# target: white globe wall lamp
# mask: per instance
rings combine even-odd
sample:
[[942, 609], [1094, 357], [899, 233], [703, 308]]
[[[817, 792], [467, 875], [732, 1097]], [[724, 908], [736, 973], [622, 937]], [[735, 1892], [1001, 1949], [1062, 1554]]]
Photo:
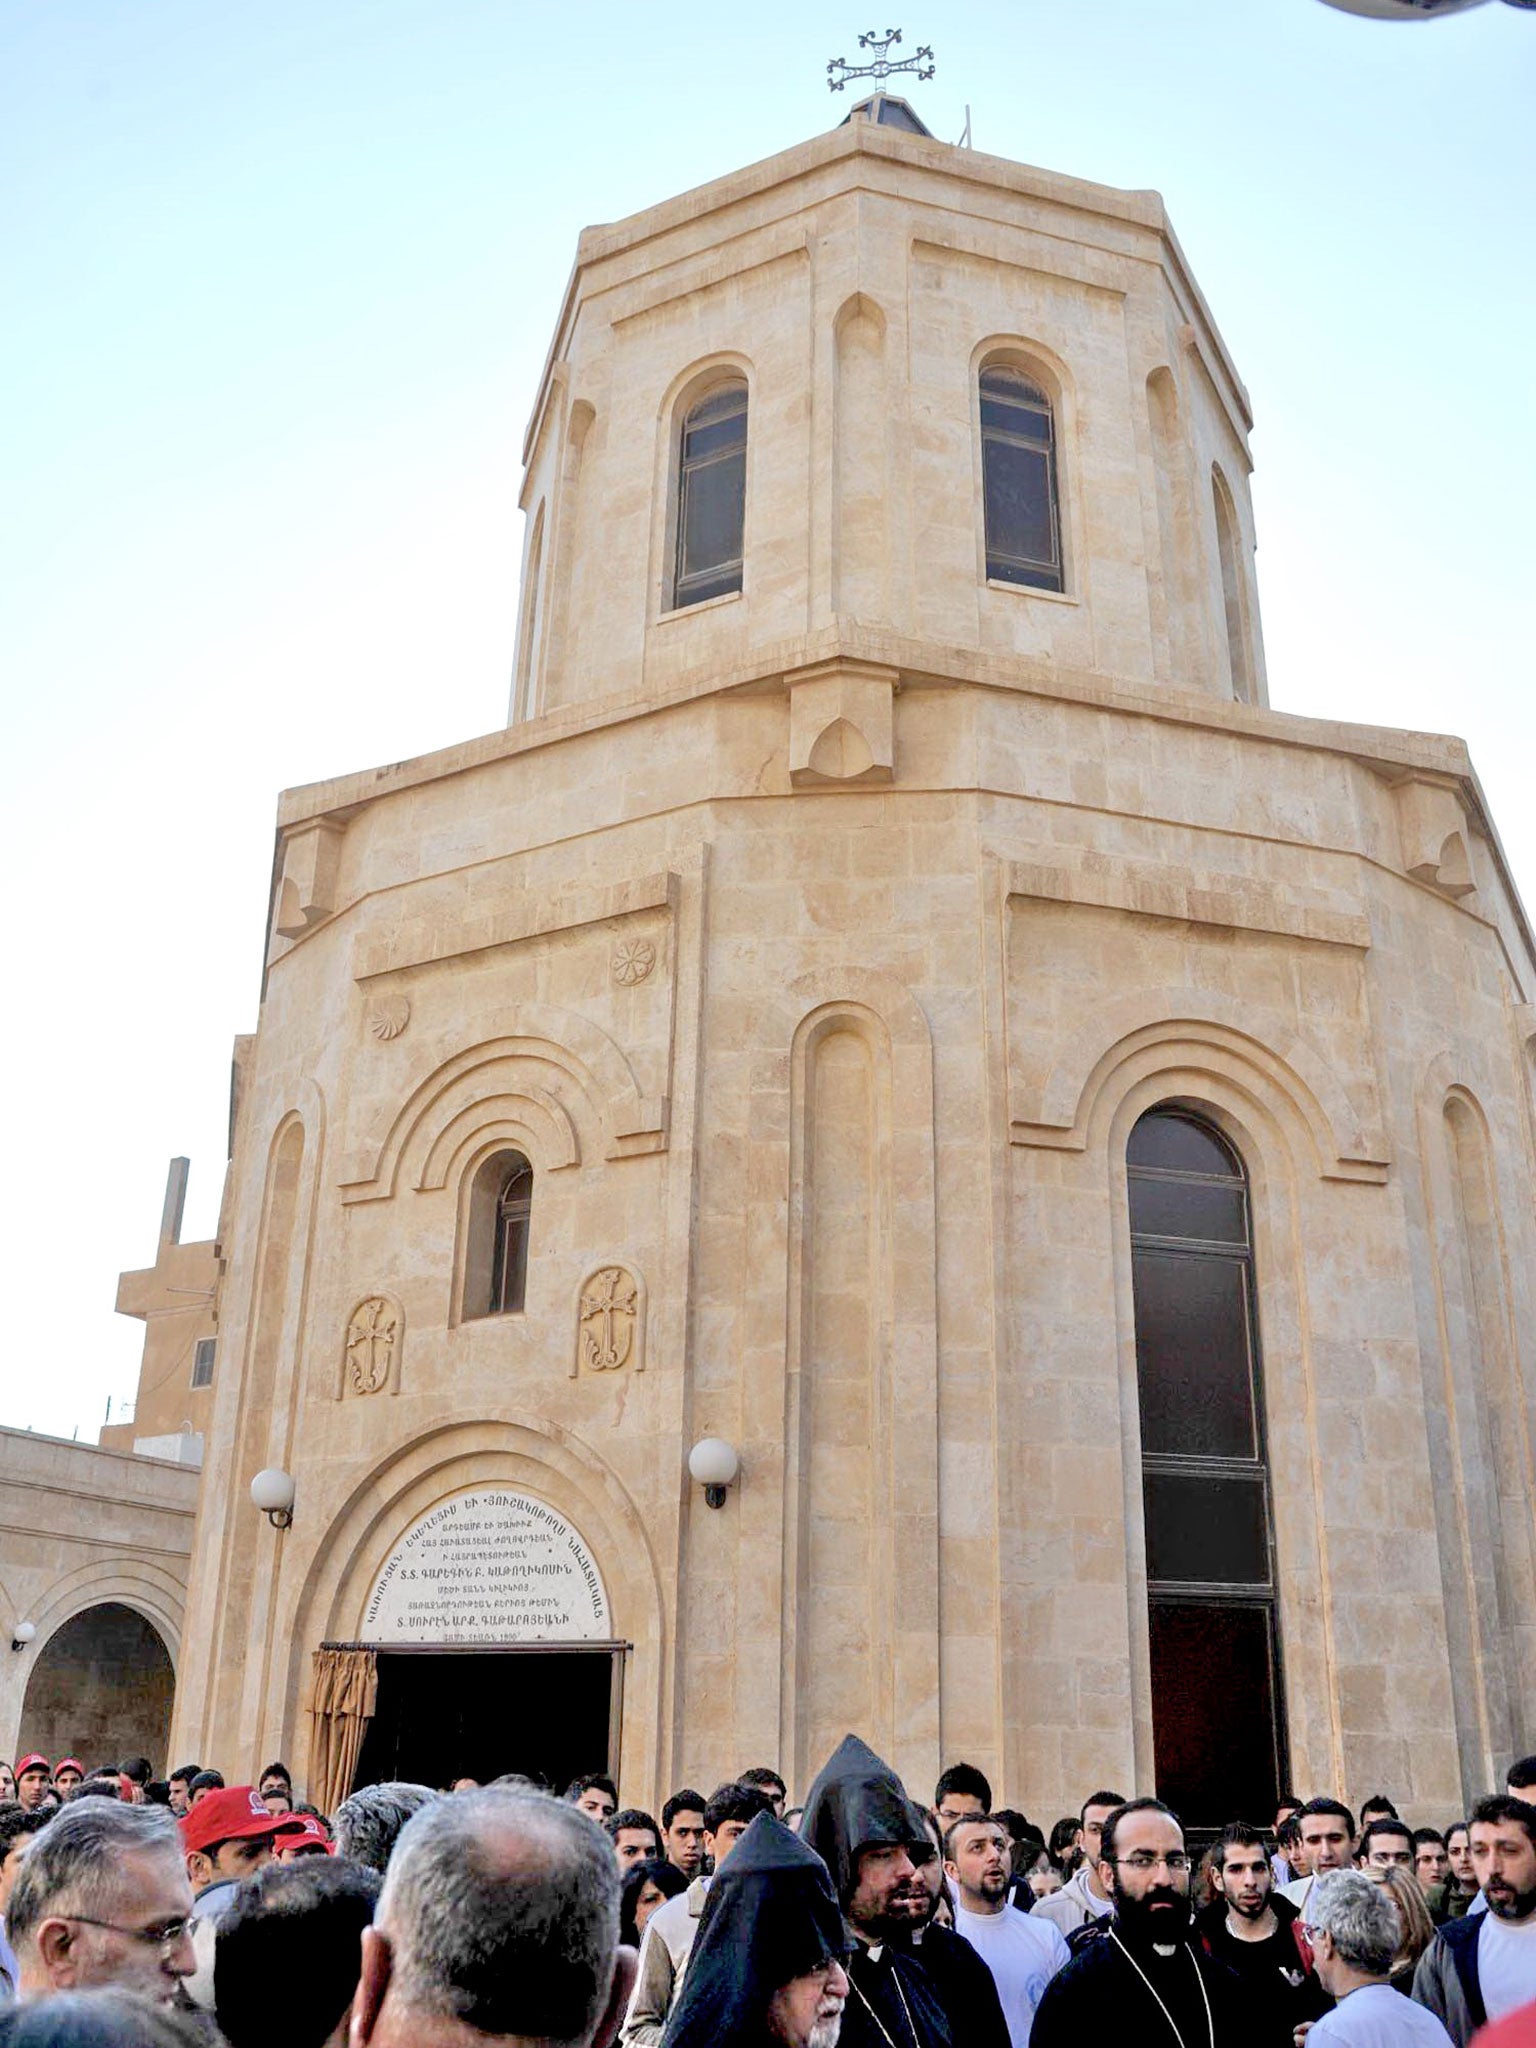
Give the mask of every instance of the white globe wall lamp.
[[296, 1490], [293, 1476], [279, 1468], [265, 1468], [257, 1473], [251, 1482], [250, 1493], [254, 1505], [265, 1514], [274, 1528], [284, 1531], [292, 1525]]
[[694, 1481], [703, 1487], [707, 1506], [717, 1509], [723, 1507], [728, 1489], [738, 1476], [741, 1462], [734, 1447], [721, 1438], [704, 1438], [693, 1446], [688, 1457], [688, 1470]]
[[37, 1635], [36, 1624], [28, 1619], [23, 1619], [14, 1625], [11, 1647], [13, 1651], [21, 1651], [27, 1648]]

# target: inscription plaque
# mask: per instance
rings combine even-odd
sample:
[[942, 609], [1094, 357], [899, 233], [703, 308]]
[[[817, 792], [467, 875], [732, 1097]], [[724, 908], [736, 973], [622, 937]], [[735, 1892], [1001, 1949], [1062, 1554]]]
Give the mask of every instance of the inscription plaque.
[[484, 1488], [454, 1496], [435, 1507], [410, 1529], [384, 1564], [366, 1606], [361, 1639], [381, 1643], [410, 1642], [464, 1644], [549, 1640], [608, 1640], [612, 1634], [606, 1591], [589, 1549], [577, 1530], [547, 1504], [512, 1489]]

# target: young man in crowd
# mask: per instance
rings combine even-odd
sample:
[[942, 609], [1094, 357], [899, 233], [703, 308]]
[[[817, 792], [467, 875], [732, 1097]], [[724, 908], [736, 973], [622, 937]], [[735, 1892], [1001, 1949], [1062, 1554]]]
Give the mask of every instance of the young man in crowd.
[[27, 1813], [13, 1802], [0, 1807], [0, 2009], [16, 2001], [19, 1969], [6, 1933], [5, 1920], [10, 1895], [32, 1837], [48, 1823], [41, 1813]]
[[356, 1864], [324, 1857], [293, 1866], [273, 1864], [241, 1887], [219, 1926], [214, 1957], [214, 2010], [226, 2048], [269, 2048], [279, 2040], [285, 2048], [345, 2048], [350, 2012], [359, 1977], [361, 1931], [371, 1924], [382, 1881], [377, 1873]]
[[71, 1795], [84, 1781], [86, 1774], [84, 1766], [78, 1758], [65, 1757], [54, 1767], [52, 1782], [62, 1801], [67, 1801]]
[[1374, 1820], [1381, 1819], [1399, 1820], [1400, 1816], [1393, 1802], [1384, 1795], [1374, 1795], [1367, 1798], [1362, 1804], [1360, 1811], [1360, 1828], [1362, 1833]]
[[1300, 1843], [1310, 1871], [1282, 1887], [1282, 1894], [1299, 1909], [1305, 1921], [1310, 1890], [1317, 1878], [1329, 1870], [1354, 1867], [1356, 1832], [1354, 1818], [1349, 1808], [1339, 1801], [1328, 1797], [1320, 1797], [1307, 1801], [1296, 1817]]
[[1106, 1790], [1092, 1793], [1081, 1809], [1075, 1845], [1082, 1857], [1081, 1864], [1060, 1891], [1038, 1902], [1033, 1911], [1053, 1923], [1065, 1938], [1090, 1921], [1107, 1918], [1111, 1911], [1111, 1897], [1101, 1874], [1101, 1832], [1107, 1817], [1124, 1803], [1121, 1795]]
[[1299, 1812], [1302, 1802], [1291, 1793], [1281, 1794], [1277, 1804], [1273, 1831], [1278, 1850], [1270, 1858], [1273, 1879], [1276, 1886], [1286, 1883], [1299, 1874], [1291, 1865], [1286, 1850], [1288, 1825]]
[[661, 1855], [660, 1832], [654, 1819], [642, 1810], [631, 1808], [614, 1814], [606, 1824], [606, 1831], [613, 1843], [621, 1876], [637, 1863], [659, 1859]]
[[908, 1922], [891, 1938], [916, 1958], [931, 1979], [957, 2038], [966, 2041], [969, 2048], [1010, 2048], [1010, 2036], [999, 1993], [990, 1968], [977, 1949], [956, 1932], [954, 1902], [945, 1874], [943, 1836], [931, 1811], [911, 1803], [924, 1828], [926, 1841], [915, 1843], [907, 1850], [927, 1897], [921, 1917]]
[[703, 1795], [690, 1788], [683, 1788], [672, 1795], [664, 1804], [662, 1812], [663, 1854], [690, 1883], [700, 1875], [703, 1867], [705, 1826], [704, 1810], [707, 1803]]
[[[691, 1881], [686, 1891], [655, 1910], [645, 1928], [635, 1986], [623, 2023], [624, 2048], [657, 2048], [685, 1973], [712, 1879], [701, 1874]], [[767, 1793], [733, 1782], [718, 1787], [703, 1811], [703, 1853], [711, 1858], [717, 1875], [737, 1842], [760, 1812], [771, 1811]]]
[[1368, 1822], [1361, 1835], [1358, 1854], [1358, 1865], [1367, 1875], [1379, 1880], [1380, 1874], [1390, 1869], [1412, 1870], [1415, 1862], [1415, 1845], [1412, 1831], [1399, 1819], [1381, 1817]]
[[225, 1780], [221, 1772], [210, 1768], [205, 1768], [198, 1771], [190, 1782], [188, 1790], [189, 1809], [212, 1792], [226, 1789]]
[[846, 1933], [824, 1862], [767, 1811], [752, 1822], [714, 1884], [684, 1982], [666, 2031], [667, 2048], [835, 2048], [850, 1987], [845, 1967]]
[[1434, 1828], [1422, 1827], [1413, 1831], [1414, 1857], [1414, 1872], [1421, 1886], [1428, 1893], [1431, 1888], [1444, 1885], [1449, 1873], [1449, 1866], [1444, 1835]]
[[403, 1831], [371, 1926], [362, 1935], [361, 1975], [351, 2022], [351, 2048], [472, 2048], [507, 2037], [557, 2048], [604, 2048], [612, 2039], [631, 1984], [632, 1956], [616, 1946], [619, 1877], [611, 1846], [600, 1828], [573, 1805], [541, 1794], [494, 1787], [433, 1801]]
[[992, 1812], [992, 1795], [990, 1783], [980, 1769], [961, 1761], [942, 1772], [935, 1788], [932, 1811], [940, 1829], [941, 1840], [947, 1837], [949, 1829], [959, 1820], [985, 1817]]
[[954, 1925], [956, 1934], [969, 1943], [987, 1964], [999, 1995], [1012, 2048], [1026, 2048], [1036, 2010], [1050, 1980], [1068, 1960], [1067, 1942], [1054, 1924], [1008, 1906], [1011, 1860], [1009, 1838], [1001, 1823], [983, 1816], [957, 1819], [947, 1831], [945, 1871], [955, 1888]]
[[764, 1791], [769, 1798], [771, 1811], [776, 1819], [783, 1819], [787, 1801], [787, 1785], [779, 1773], [771, 1768], [758, 1766], [749, 1768], [738, 1775], [736, 1782]]
[[1440, 1904], [1442, 1920], [1462, 1918], [1480, 1896], [1471, 1854], [1469, 1824], [1463, 1820], [1453, 1823], [1446, 1831], [1446, 1857], [1448, 1869]]
[[1080, 2048], [1088, 2041], [1169, 2042], [1170, 2030], [1186, 2048], [1245, 2048], [1264, 2039], [1264, 2023], [1256, 1999], [1238, 1979], [1191, 1939], [1189, 1859], [1179, 1823], [1163, 1802], [1145, 1797], [1122, 1805], [1107, 1816], [1101, 1829], [1100, 1878], [1114, 1911], [1104, 1927], [1084, 1935], [1069, 1964], [1053, 1978], [1041, 2001], [1031, 2037], [1031, 2048]]
[[24, 1756], [18, 1762], [15, 1769], [17, 1801], [26, 1812], [39, 1810], [51, 1785], [51, 1770], [47, 1757], [35, 1752]]
[[1536, 1999], [1536, 1807], [1506, 1794], [1485, 1798], [1474, 1807], [1470, 1824], [1472, 1862], [1488, 1910], [1445, 1922], [1420, 1960], [1413, 1983], [1413, 1998], [1438, 2016], [1458, 2048], [1465, 2048], [1478, 2027]]
[[1241, 1978], [1255, 1994], [1267, 2022], [1273, 2015], [1276, 2039], [1289, 2044], [1297, 2025], [1318, 2018], [1330, 2003], [1313, 1974], [1297, 1908], [1276, 1891], [1262, 1835], [1244, 1823], [1227, 1825], [1214, 1846], [1210, 1868], [1214, 1897], [1196, 1917], [1195, 1929], [1207, 1952]]
[[1398, 1915], [1387, 1892], [1364, 1871], [1336, 1870], [1323, 1874], [1312, 1892], [1309, 1928], [1318, 1979], [1335, 2004], [1306, 2037], [1310, 2048], [1449, 2048], [1445, 2029], [1428, 2011], [1393, 1990], [1388, 1978], [1401, 1936]]
[[176, 1822], [164, 1809], [91, 1799], [78, 1801], [55, 1817], [33, 1838], [11, 1890], [6, 1917], [8, 1934], [19, 1965], [19, 1995], [24, 2002], [54, 1993], [114, 1984], [162, 2003], [177, 1997], [182, 1979], [195, 1965], [188, 1925], [193, 1902]]
[[195, 1763], [180, 1767], [169, 1774], [169, 1810], [178, 1820], [190, 1809], [190, 1790], [193, 1780], [200, 1775], [201, 1767]]
[[578, 1778], [568, 1785], [564, 1796], [567, 1801], [586, 1813], [601, 1827], [609, 1821], [617, 1810], [617, 1790], [611, 1778], [603, 1773], [591, 1773]]

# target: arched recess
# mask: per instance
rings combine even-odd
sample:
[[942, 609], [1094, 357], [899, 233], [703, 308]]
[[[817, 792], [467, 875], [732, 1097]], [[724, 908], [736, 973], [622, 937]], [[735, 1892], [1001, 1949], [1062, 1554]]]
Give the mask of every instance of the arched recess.
[[834, 441], [833, 610], [868, 623], [886, 624], [890, 619], [888, 503], [890, 491], [892, 413], [887, 388], [885, 315], [877, 303], [860, 292], [847, 299], [834, 319]]
[[1109, 1183], [1122, 1453], [1121, 1487], [1126, 1538], [1126, 1579], [1137, 1787], [1155, 1783], [1147, 1562], [1142, 1497], [1142, 1457], [1127, 1149], [1133, 1129], [1149, 1109], [1182, 1106], [1221, 1134], [1243, 1161], [1248, 1177], [1259, 1334], [1265, 1359], [1264, 1412], [1272, 1480], [1279, 1630], [1287, 1676], [1287, 1722], [1293, 1774], [1308, 1782], [1342, 1782], [1344, 1757], [1325, 1505], [1321, 1490], [1314, 1324], [1308, 1297], [1309, 1218], [1319, 1178], [1306, 1105], [1257, 1065], [1219, 1073], [1171, 1034], [1160, 1053], [1109, 1075], [1095, 1100], [1086, 1136], [1090, 1156], [1105, 1163]]
[[1220, 465], [1212, 464], [1211, 483], [1225, 626], [1226, 667], [1232, 698], [1244, 702], [1257, 702], [1253, 640], [1252, 607], [1245, 565], [1245, 551], [1234, 496]]
[[308, 1755], [310, 1732], [303, 1710], [313, 1652], [322, 1642], [359, 1640], [368, 1597], [387, 1557], [404, 1532], [444, 1499], [467, 1488], [505, 1484], [545, 1501], [578, 1529], [592, 1551], [608, 1593], [615, 1637], [632, 1645], [625, 1674], [621, 1777], [633, 1786], [660, 1786], [664, 1734], [671, 1722], [669, 1635], [675, 1620], [661, 1586], [653, 1534], [617, 1473], [573, 1432], [543, 1417], [516, 1411], [491, 1419], [467, 1413], [448, 1415], [436, 1428], [404, 1440], [368, 1471], [336, 1506], [317, 1542], [295, 1605], [281, 1718], [273, 1712], [261, 1739], [274, 1753]]
[[[757, 1043], [768, 1053], [753, 1091], [752, 1126], [763, 1138], [748, 1173], [763, 1186], [787, 1185], [786, 1205], [766, 1204], [750, 1263], [780, 1304], [777, 1343], [765, 1325], [760, 1336], [785, 1362], [779, 1752], [797, 1778], [808, 1777], [843, 1733], [816, 1723], [806, 1678], [832, 1621], [846, 1608], [868, 1650], [867, 1664], [849, 1676], [868, 1708], [870, 1737], [903, 1775], [919, 1783], [936, 1773], [939, 1741], [939, 1636], [936, 1213], [932, 1042], [926, 1016], [908, 988], [878, 971], [846, 967], [802, 976], [760, 1014]], [[870, 1516], [869, 1530], [850, 1530], [847, 1500], [838, 1498], [845, 1467]], [[841, 1564], [835, 1557], [839, 1529], [857, 1538]], [[852, 1418], [867, 1422], [862, 1444]]]
[[589, 497], [586, 482], [592, 433], [596, 420], [595, 406], [585, 398], [575, 398], [568, 407], [554, 517], [551, 562], [548, 580], [549, 599], [541, 666], [542, 678], [538, 709], [548, 710], [567, 700], [571, 694], [566, 672], [572, 660], [572, 619], [580, 620], [580, 607], [573, 602], [584, 559], [584, 523]]
[[21, 1717], [22, 1741], [49, 1756], [76, 1755], [90, 1761], [141, 1754], [166, 1769], [175, 1680], [170, 1645], [138, 1601], [100, 1599], [76, 1607], [33, 1647]]
[[1154, 620], [1160, 623], [1169, 680], [1181, 688], [1196, 688], [1202, 680], [1200, 613], [1198, 577], [1199, 543], [1190, 482], [1190, 456], [1176, 380], [1169, 365], [1156, 366], [1146, 381], [1155, 475], [1160, 573], [1154, 584]]
[[344, 1202], [388, 1199], [403, 1184], [420, 1188], [445, 1184], [439, 1177], [463, 1137], [465, 1119], [487, 1102], [515, 1098], [519, 1116], [532, 1116], [548, 1133], [547, 1149], [550, 1165], [657, 1150], [665, 1139], [666, 1102], [644, 1096], [623, 1050], [600, 1027], [576, 1013], [545, 1004], [521, 1004], [484, 1018], [488, 1038], [466, 1048], [459, 1034], [440, 1033], [417, 1050], [399, 1097], [374, 1117], [373, 1126], [351, 1150], [340, 1175]]
[[1186, 1062], [1202, 1062], [1215, 1077], [1227, 1073], [1241, 1086], [1261, 1087], [1266, 1095], [1292, 1105], [1306, 1131], [1314, 1169], [1327, 1177], [1383, 1181], [1388, 1157], [1373, 1088], [1344, 1082], [1321, 1053], [1297, 1034], [1274, 1024], [1264, 1040], [1253, 1034], [1251, 1007], [1206, 990], [1161, 988], [1140, 991], [1096, 1008], [1091, 1023], [1059, 1052], [1060, 1041], [1014, 1049], [1012, 1124], [1014, 1141], [1077, 1150], [1088, 1144], [1097, 1101], [1123, 1071], [1155, 1071], [1181, 1045]]
[[546, 505], [542, 499], [536, 509], [524, 558], [515, 669], [515, 681], [512, 723], [533, 717], [540, 707], [536, 701], [537, 693], [539, 628], [543, 617], [543, 569]]
[[1519, 1338], [1512, 1306], [1511, 1238], [1522, 1204], [1512, 1189], [1501, 1187], [1503, 1164], [1482, 1094], [1467, 1083], [1478, 1065], [1441, 1054], [1427, 1072], [1419, 1100], [1424, 1204], [1434, 1249], [1434, 1343], [1426, 1347], [1425, 1398], [1435, 1465], [1450, 1481], [1435, 1492], [1448, 1642], [1461, 1682], [1454, 1690], [1463, 1779], [1470, 1790], [1494, 1780], [1510, 1756], [1524, 1749], [1523, 1708], [1536, 1693], [1536, 1657], [1527, 1620], [1536, 1608], [1535, 1487], [1529, 1413], [1523, 1396]]

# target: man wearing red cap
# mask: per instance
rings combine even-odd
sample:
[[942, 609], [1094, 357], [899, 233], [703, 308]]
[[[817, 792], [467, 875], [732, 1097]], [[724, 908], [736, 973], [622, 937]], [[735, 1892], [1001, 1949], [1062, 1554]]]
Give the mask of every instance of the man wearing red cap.
[[197, 1970], [186, 1979], [186, 1990], [197, 2004], [211, 2008], [214, 1943], [218, 1921], [229, 1906], [240, 1883], [273, 1858], [275, 1837], [295, 1828], [296, 1816], [269, 1814], [257, 1790], [249, 1784], [207, 1791], [178, 1823], [185, 1852], [186, 1871], [194, 1892], [191, 1932], [197, 1960]]
[[51, 1782], [51, 1771], [48, 1759], [40, 1753], [30, 1753], [19, 1760], [16, 1767], [16, 1796], [24, 1811], [36, 1811], [42, 1802]]
[[331, 1839], [323, 1821], [315, 1814], [294, 1814], [286, 1817], [290, 1823], [287, 1829], [274, 1838], [273, 1847], [275, 1859], [282, 1863], [290, 1863], [309, 1856], [329, 1856], [334, 1852]]
[[68, 1757], [59, 1761], [53, 1772], [53, 1784], [62, 1800], [67, 1800], [72, 1792], [82, 1783], [85, 1776], [84, 1767], [77, 1758]]

